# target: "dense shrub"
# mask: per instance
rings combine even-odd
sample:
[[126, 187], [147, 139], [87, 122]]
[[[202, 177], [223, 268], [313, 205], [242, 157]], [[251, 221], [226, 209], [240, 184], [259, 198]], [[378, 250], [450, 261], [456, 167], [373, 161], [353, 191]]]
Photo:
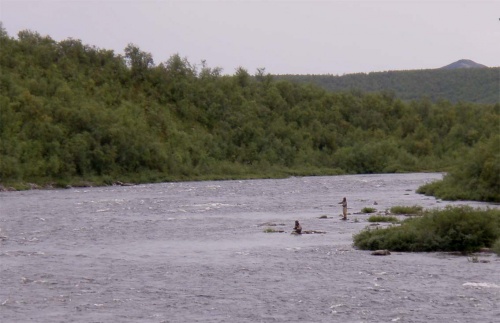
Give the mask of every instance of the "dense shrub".
[[498, 238], [495, 242], [492, 247], [492, 249], [499, 257], [500, 255], [500, 238]]
[[395, 217], [391, 216], [390, 216], [372, 215], [374, 216], [370, 216], [368, 219], [369, 222], [385, 222], [396, 223], [400, 221]]
[[485, 210], [477, 209], [467, 206], [453, 207], [449, 206], [441, 210], [437, 209], [424, 211], [422, 217], [406, 219], [400, 226], [371, 230], [364, 230], [354, 236], [354, 245], [359, 248], [372, 250], [379, 249], [385, 249], [397, 251], [449, 251], [472, 252], [482, 247], [491, 247], [496, 239], [500, 238], [500, 210], [489, 209]]
[[421, 211], [422, 213], [423, 208], [422, 206], [414, 205], [412, 206], [394, 206], [390, 208], [390, 212], [394, 214], [419, 214]]
[[374, 208], [369, 207], [366, 207], [362, 208], [361, 212], [364, 213], [375, 213], [377, 210]]
[[[427, 195], [432, 195], [447, 200], [475, 200], [496, 202], [500, 202], [500, 134], [478, 143], [442, 180], [429, 183], [418, 188], [417, 192]], [[497, 121], [496, 129], [500, 126]]]

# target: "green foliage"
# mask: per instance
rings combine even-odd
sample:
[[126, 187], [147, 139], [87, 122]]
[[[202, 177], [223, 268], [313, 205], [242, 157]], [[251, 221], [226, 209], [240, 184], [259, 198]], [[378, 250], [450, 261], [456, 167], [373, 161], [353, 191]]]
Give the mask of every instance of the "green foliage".
[[415, 205], [411, 206], [394, 206], [390, 208], [390, 212], [394, 214], [412, 215], [421, 213], [423, 211], [423, 207], [418, 205]]
[[370, 216], [368, 219], [369, 222], [383, 222], [398, 223], [399, 221], [400, 220], [393, 216], [386, 216], [376, 215], [372, 215], [374, 216]]
[[404, 100], [417, 100], [428, 98], [436, 102], [442, 99], [454, 102], [499, 103], [498, 88], [499, 84], [498, 75], [500, 68], [493, 67], [491, 68], [451, 69], [436, 69], [401, 71], [395, 71], [349, 74], [340, 76], [330, 75], [277, 75], [276, 78], [302, 84], [314, 84], [333, 92], [357, 90], [367, 92], [385, 92]]
[[[238, 68], [234, 75], [221, 75], [221, 68], [210, 68], [202, 61], [201, 68], [176, 54], [155, 66], [152, 55], [142, 51], [135, 45], [129, 43], [123, 56], [70, 39], [58, 42], [32, 31], [21, 31], [16, 40], [0, 30], [0, 183], [27, 183], [71, 185], [112, 183], [117, 179], [130, 182], [278, 177], [310, 175], [332, 175], [350, 173], [375, 173], [449, 170], [457, 161], [467, 167], [462, 180], [471, 182], [481, 198], [494, 200], [490, 193], [498, 187], [498, 150], [491, 138], [498, 133], [500, 105], [422, 101], [404, 102], [389, 92], [371, 93], [350, 92], [332, 93], [310, 84], [301, 85], [276, 79], [261, 68], [253, 76], [243, 68]], [[473, 156], [470, 165], [463, 161], [464, 156]]]
[[437, 209], [425, 211], [422, 217], [407, 219], [399, 226], [373, 230], [365, 230], [354, 236], [354, 245], [359, 248], [372, 250], [383, 249], [398, 251], [448, 251], [471, 252], [476, 251], [482, 247], [491, 247], [500, 236], [500, 210], [487, 210], [475, 209], [467, 206], [453, 207], [449, 206], [441, 210]]
[[446, 200], [474, 200], [500, 202], [500, 135], [497, 134], [486, 140], [482, 140], [472, 148], [447, 175], [441, 181], [431, 182], [420, 187], [416, 192], [428, 195], [433, 195]]
[[362, 208], [361, 212], [364, 213], [375, 213], [377, 210], [375, 208], [369, 207], [366, 207]]
[[281, 233], [285, 231], [281, 230], [278, 230], [273, 228], [267, 227], [269, 228], [266, 228], [262, 231], [265, 233]]
[[498, 238], [494, 243], [492, 246], [493, 253], [494, 251], [499, 257], [500, 255], [500, 238]]

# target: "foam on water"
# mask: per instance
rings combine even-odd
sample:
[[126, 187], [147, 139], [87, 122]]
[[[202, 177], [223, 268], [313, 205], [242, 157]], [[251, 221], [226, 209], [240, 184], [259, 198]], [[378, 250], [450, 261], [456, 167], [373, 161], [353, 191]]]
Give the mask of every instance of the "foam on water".
[[464, 286], [476, 287], [491, 288], [500, 288], [500, 285], [499, 285], [492, 283], [480, 282], [482, 283], [467, 282], [462, 285]]

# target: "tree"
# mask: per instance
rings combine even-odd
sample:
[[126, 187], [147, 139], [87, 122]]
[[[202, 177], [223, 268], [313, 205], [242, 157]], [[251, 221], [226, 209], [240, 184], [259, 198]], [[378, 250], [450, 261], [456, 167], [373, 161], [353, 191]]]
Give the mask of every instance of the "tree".
[[154, 66], [153, 58], [151, 54], [142, 51], [135, 45], [130, 43], [124, 50], [127, 64], [131, 69], [132, 79], [137, 82], [145, 79], [149, 69]]

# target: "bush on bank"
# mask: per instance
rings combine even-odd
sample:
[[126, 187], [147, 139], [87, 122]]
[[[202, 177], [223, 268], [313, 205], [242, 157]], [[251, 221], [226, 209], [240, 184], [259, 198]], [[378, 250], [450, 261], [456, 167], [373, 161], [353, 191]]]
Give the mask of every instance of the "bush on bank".
[[465, 156], [465, 158], [460, 159], [457, 164], [442, 180], [429, 183], [418, 188], [417, 192], [422, 194], [435, 196], [445, 200], [473, 200], [493, 202], [500, 202], [500, 135], [497, 134], [479, 142]]
[[373, 215], [368, 218], [368, 222], [383, 222], [398, 223], [399, 221], [399, 219], [393, 216], [387, 216], [377, 215]]
[[493, 252], [495, 252], [499, 257], [500, 255], [500, 238], [498, 238], [495, 242], [492, 247]]
[[493, 247], [496, 240], [500, 238], [500, 210], [490, 209], [485, 210], [466, 206], [453, 207], [449, 206], [443, 209], [424, 210], [422, 217], [412, 218], [405, 220], [398, 226], [380, 229], [367, 229], [362, 231], [354, 236], [354, 244], [357, 248], [367, 250], [387, 249], [394, 251], [422, 252], [441, 251], [456, 251], [465, 253], [476, 251], [483, 247]]
[[423, 211], [423, 207], [418, 205], [414, 205], [412, 206], [394, 206], [390, 208], [390, 212], [394, 214], [402, 214], [413, 215], [418, 214]]

